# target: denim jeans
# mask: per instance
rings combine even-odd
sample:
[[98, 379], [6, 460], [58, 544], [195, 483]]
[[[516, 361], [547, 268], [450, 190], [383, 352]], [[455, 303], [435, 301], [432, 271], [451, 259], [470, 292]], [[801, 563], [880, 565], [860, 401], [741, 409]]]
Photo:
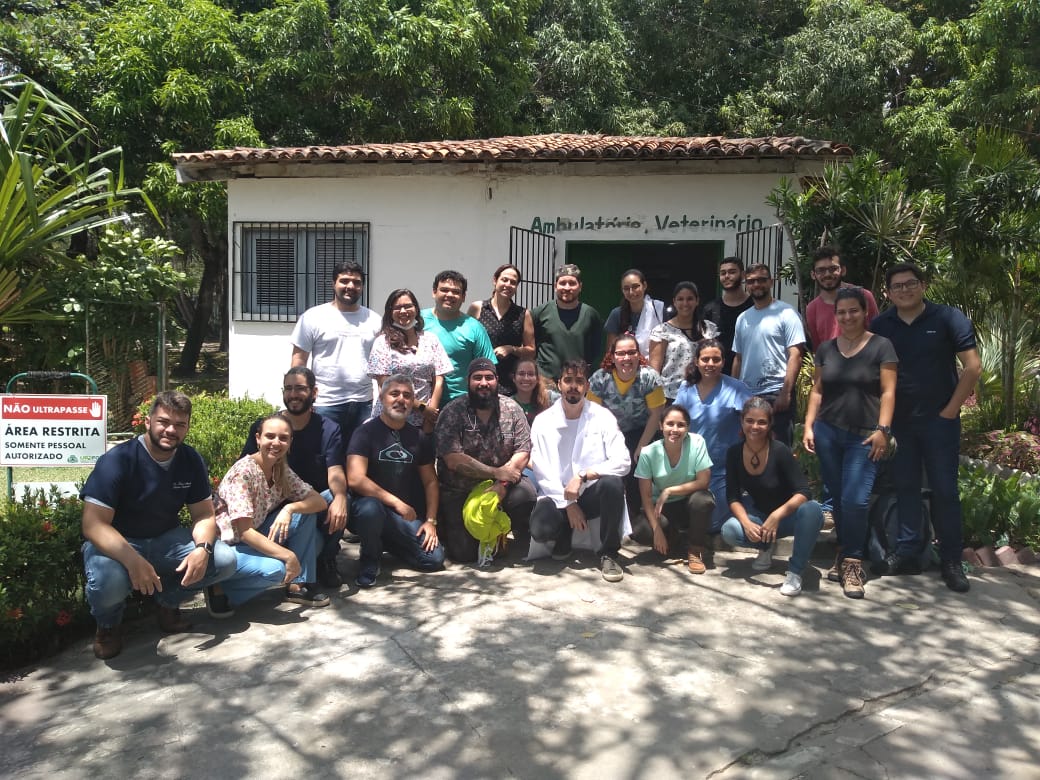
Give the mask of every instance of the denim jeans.
[[819, 459], [822, 478], [832, 498], [837, 539], [842, 557], [864, 560], [869, 530], [868, 523], [869, 501], [877, 471], [877, 464], [869, 458], [870, 446], [862, 443], [865, 437], [861, 434], [840, 429], [822, 420], [814, 422], [815, 449]]
[[411, 567], [424, 571], [438, 570], [443, 566], [445, 555], [444, 545], [440, 544], [428, 552], [422, 548], [422, 538], [416, 535], [426, 518], [419, 518], [409, 521], [374, 497], [360, 496], [351, 499], [348, 527], [360, 537], [360, 569], [378, 566], [384, 550], [395, 556]]
[[315, 405], [312, 411], [335, 422], [340, 426], [342, 441], [345, 450], [348, 446], [351, 436], [358, 427], [371, 417], [373, 404], [371, 400], [363, 402], [348, 402], [332, 406], [323, 406]]
[[892, 462], [892, 477], [898, 499], [899, 529], [896, 551], [898, 555], [913, 556], [930, 540], [921, 539], [923, 520], [921, 510], [922, 471], [926, 473], [932, 494], [932, 524], [940, 543], [940, 557], [943, 562], [960, 561], [962, 554], [962, 517], [958, 480], [961, 423], [959, 417], [951, 420], [936, 416], [892, 426], [898, 447]]
[[[616, 556], [620, 547], [620, 528], [623, 515], [625, 498], [623, 480], [619, 476], [607, 475], [595, 480], [579, 497], [577, 502], [587, 518], [600, 517], [601, 546], [598, 555]], [[572, 531], [565, 510], [556, 507], [552, 499], [542, 496], [537, 501], [531, 513], [530, 524], [531, 537], [536, 541], [544, 543], [569, 537]]]
[[[185, 557], [196, 548], [189, 529], [179, 526], [152, 538], [140, 538], [126, 537], [126, 541], [153, 566], [162, 583], [162, 590], [154, 593], [155, 601], [164, 607], [175, 608], [192, 597], [194, 592], [231, 577], [235, 569], [235, 554], [231, 547], [217, 540], [204, 577], [189, 587], [181, 587], [182, 572], [175, 571]], [[128, 572], [120, 562], [101, 553], [91, 542], [87, 541], [82, 546], [86, 578], [86, 596], [91, 612], [100, 628], [110, 628], [121, 624], [127, 596], [133, 590]]]
[[711, 479], [709, 488], [715, 499], [715, 504], [710, 523], [709, 534], [719, 534], [725, 522], [730, 516], [730, 512], [726, 492], [726, 483], [725, 464], [712, 466]]
[[[811, 500], [802, 504], [796, 511], [782, 520], [777, 529], [777, 538], [794, 536], [792, 553], [788, 565], [788, 572], [800, 575], [809, 561], [823, 523], [822, 509], [817, 502]], [[722, 538], [732, 546], [766, 549], [771, 544], [753, 543], [747, 539], [743, 527], [735, 517], [731, 516], [722, 527]], [[763, 525], [765, 517], [749, 500], [745, 505], [750, 520], [757, 525]]]
[[[233, 546], [237, 561], [235, 572], [220, 585], [232, 606], [238, 606], [273, 586], [284, 583], [287, 569], [282, 561], [264, 554], [243, 542]], [[316, 560], [319, 541], [319, 535], [316, 525], [316, 515], [292, 513], [287, 539], [281, 545], [295, 553], [301, 567], [300, 574], [291, 582], [306, 583], [316, 581]], [[277, 508], [270, 513], [256, 531], [266, 537], [281, 508]]]
[[[344, 531], [330, 532], [328, 526], [328, 508], [316, 514], [316, 525], [319, 535], [318, 559], [327, 559], [334, 562], [340, 550], [340, 543], [344, 535]], [[327, 505], [331, 504], [334, 496], [329, 488], [321, 493]]]

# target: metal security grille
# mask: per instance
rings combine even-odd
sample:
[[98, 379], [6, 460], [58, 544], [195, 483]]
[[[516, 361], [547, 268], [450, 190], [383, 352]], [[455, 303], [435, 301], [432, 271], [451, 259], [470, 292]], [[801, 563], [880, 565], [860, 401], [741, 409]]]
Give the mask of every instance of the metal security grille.
[[512, 226], [510, 230], [510, 239], [509, 261], [519, 269], [523, 280], [517, 292], [516, 301], [519, 305], [531, 308], [554, 298], [554, 282], [555, 236], [518, 227]]
[[[369, 271], [369, 223], [292, 223], [238, 222], [233, 225], [234, 244], [232, 290], [232, 309], [235, 320], [256, 321], [294, 321], [305, 309], [331, 299], [332, 270], [339, 262], [356, 262], [363, 268], [367, 278]], [[367, 304], [367, 293], [363, 293], [361, 304]]]
[[765, 264], [769, 266], [774, 280], [774, 296], [778, 296], [780, 292], [780, 283], [782, 263], [784, 234], [782, 225], [776, 224], [754, 230], [742, 232], [736, 235], [736, 254], [743, 259], [745, 268], [754, 264]]

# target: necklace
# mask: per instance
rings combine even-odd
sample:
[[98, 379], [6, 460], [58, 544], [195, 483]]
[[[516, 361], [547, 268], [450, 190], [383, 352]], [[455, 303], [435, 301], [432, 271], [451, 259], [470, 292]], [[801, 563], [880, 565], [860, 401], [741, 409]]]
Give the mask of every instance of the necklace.
[[749, 443], [745, 441], [744, 445], [749, 452], [750, 450], [751, 456], [749, 462], [752, 468], [756, 469], [761, 466], [761, 461], [760, 457], [761, 453], [765, 452], [769, 445], [768, 442], [761, 448], [758, 451], [754, 450]]
[[[847, 357], [849, 353], [852, 353], [864, 341], [867, 336], [867, 332], [864, 332], [853, 341], [843, 336], [839, 336], [838, 341], [838, 347], [840, 352]], [[841, 348], [841, 343], [842, 338], [846, 342], [847, 346], [843, 351]]]

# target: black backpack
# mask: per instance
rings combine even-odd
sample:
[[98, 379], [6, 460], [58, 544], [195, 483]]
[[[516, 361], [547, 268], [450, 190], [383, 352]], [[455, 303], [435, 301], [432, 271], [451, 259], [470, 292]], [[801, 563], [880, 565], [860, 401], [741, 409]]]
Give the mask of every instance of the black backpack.
[[[875, 563], [881, 562], [891, 552], [895, 550], [899, 531], [897, 497], [886, 470], [883, 466], [875, 481], [875, 489], [868, 512], [868, 534], [867, 553], [870, 560]], [[923, 571], [933, 562], [932, 541], [934, 537], [931, 521], [931, 492], [927, 487], [922, 489], [921, 500], [922, 525], [920, 534], [921, 546], [911, 555], [918, 560]]]

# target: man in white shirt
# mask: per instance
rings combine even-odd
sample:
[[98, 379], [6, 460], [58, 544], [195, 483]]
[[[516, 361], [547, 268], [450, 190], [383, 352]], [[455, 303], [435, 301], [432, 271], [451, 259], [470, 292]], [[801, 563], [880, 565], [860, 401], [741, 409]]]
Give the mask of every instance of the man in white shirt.
[[562, 397], [534, 419], [531, 430], [532, 443], [531, 462], [540, 494], [530, 517], [530, 529], [533, 540], [544, 543], [554, 542], [552, 557], [560, 561], [571, 556], [573, 531], [587, 529], [587, 518], [599, 517], [601, 546], [598, 552], [603, 579], [611, 583], [623, 579], [623, 570], [617, 560], [625, 507], [623, 477], [629, 473], [630, 458], [627, 446], [613, 414], [600, 405], [587, 401], [588, 366], [584, 361], [572, 359], [563, 361], [558, 385]]
[[367, 360], [373, 344], [382, 326], [381, 317], [375, 312], [358, 304], [366, 282], [362, 267], [354, 262], [340, 262], [333, 269], [333, 298], [330, 302], [309, 308], [299, 317], [291, 338], [293, 345], [291, 366], [309, 366], [316, 376], [319, 403], [312, 408], [315, 412], [340, 424], [343, 445], [348, 447], [350, 438], [356, 428], [371, 416], [373, 396], [372, 380], [367, 373]]

